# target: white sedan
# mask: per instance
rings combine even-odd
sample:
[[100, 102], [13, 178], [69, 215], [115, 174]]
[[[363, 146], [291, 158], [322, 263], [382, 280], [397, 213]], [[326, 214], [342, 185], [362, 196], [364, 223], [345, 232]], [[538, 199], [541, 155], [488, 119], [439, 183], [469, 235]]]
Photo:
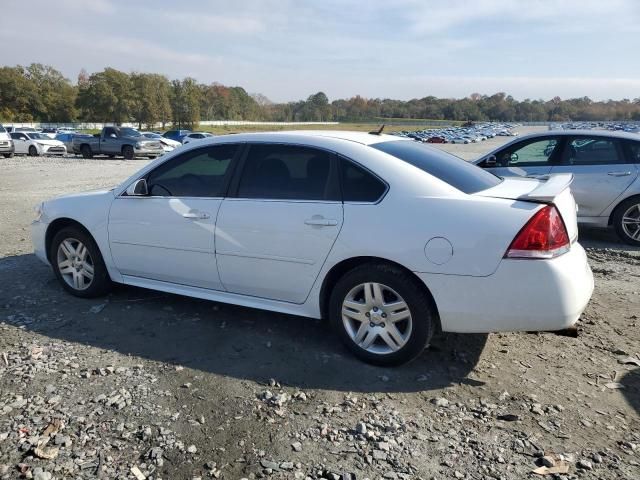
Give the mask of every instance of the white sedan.
[[158, 133], [150, 132], [140, 132], [145, 137], [157, 140], [161, 143], [165, 154], [166, 153], [172, 152], [175, 148], [180, 147], [183, 143], [164, 137]]
[[116, 283], [308, 317], [327, 317], [344, 343], [362, 360], [381, 365], [396, 365], [418, 356], [436, 331], [475, 332], [558, 330], [574, 325], [586, 306], [593, 291], [593, 279], [584, 250], [577, 241], [576, 206], [569, 188], [571, 175], [557, 175], [546, 181], [531, 179], [501, 179], [456, 157], [414, 141], [393, 136], [344, 132], [284, 132], [226, 135], [196, 142], [155, 160], [114, 189], [67, 195], [39, 204], [31, 232], [37, 257], [50, 265], [65, 291], [82, 298], [103, 295]]
[[14, 142], [15, 150], [15, 154], [25, 154], [30, 156], [51, 155], [65, 155], [67, 151], [66, 147], [62, 141], [52, 139], [43, 134], [34, 132], [14, 132], [10, 134]]
[[213, 137], [213, 134], [205, 132], [192, 132], [188, 134], [182, 139], [182, 144], [187, 144], [194, 141], [201, 140], [207, 138]]

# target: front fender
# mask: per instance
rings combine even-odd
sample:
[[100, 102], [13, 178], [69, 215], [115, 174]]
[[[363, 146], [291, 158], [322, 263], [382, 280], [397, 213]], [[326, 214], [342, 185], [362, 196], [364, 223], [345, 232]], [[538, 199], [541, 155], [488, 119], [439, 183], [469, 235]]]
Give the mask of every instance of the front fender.
[[114, 198], [113, 190], [103, 191], [89, 192], [59, 197], [45, 202], [41, 221], [47, 224], [47, 234], [63, 220], [71, 220], [83, 226], [92, 236], [99, 248], [112, 280], [116, 282], [121, 282], [122, 278], [113, 261], [109, 244], [108, 227], [109, 212]]

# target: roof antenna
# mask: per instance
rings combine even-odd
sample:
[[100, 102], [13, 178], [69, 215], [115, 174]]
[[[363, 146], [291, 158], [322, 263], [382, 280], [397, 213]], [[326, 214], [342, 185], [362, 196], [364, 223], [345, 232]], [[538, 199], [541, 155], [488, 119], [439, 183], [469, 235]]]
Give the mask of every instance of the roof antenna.
[[381, 124], [383, 125], [377, 131], [373, 131], [369, 132], [369, 134], [376, 135], [381, 135], [385, 127], [385, 124]]

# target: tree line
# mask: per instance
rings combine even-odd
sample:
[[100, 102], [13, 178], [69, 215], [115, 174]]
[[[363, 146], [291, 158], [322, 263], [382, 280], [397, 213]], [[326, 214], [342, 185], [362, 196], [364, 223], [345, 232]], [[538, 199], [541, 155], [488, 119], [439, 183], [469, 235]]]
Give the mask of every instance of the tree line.
[[177, 126], [192, 128], [202, 120], [293, 121], [338, 121], [345, 122], [423, 119], [469, 121], [499, 121], [640, 120], [640, 98], [602, 101], [593, 101], [587, 97], [561, 100], [558, 96], [550, 100], [530, 99], [519, 101], [502, 92], [491, 95], [472, 94], [468, 97], [459, 99], [439, 98], [432, 96], [406, 101], [380, 98], [370, 99], [358, 96], [330, 101], [322, 91], [309, 96], [306, 100], [284, 103], [273, 103], [262, 94], [249, 94], [241, 87], [199, 83], [195, 78], [171, 79], [159, 74], [134, 72], [129, 73], [110, 68], [90, 74], [82, 70], [74, 84], [54, 67], [35, 63], [28, 66], [0, 67], [0, 121], [28, 122], [32, 121], [65, 123], [78, 121], [97, 122], [137, 122], [140, 126], [172, 123]]

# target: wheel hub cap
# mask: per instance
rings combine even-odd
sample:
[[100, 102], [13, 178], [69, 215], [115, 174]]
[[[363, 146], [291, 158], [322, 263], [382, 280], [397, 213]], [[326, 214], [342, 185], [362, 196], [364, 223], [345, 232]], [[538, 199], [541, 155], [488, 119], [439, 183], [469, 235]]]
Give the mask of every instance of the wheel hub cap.
[[342, 307], [342, 316], [343, 324], [347, 333], [354, 343], [368, 352], [378, 354], [388, 354], [397, 351], [406, 345], [410, 337], [412, 328], [412, 317], [407, 304], [397, 292], [385, 285], [377, 283], [364, 283], [353, 288], [344, 299]]
[[622, 223], [622, 227], [626, 235], [628, 235], [632, 240], [640, 241], [640, 203], [632, 206], [623, 214]]
[[57, 255], [57, 266], [63, 280], [71, 287], [76, 290], [85, 290], [91, 285], [94, 274], [94, 264], [91, 256], [88, 250], [84, 244], [78, 240], [73, 238], [68, 238], [59, 244]]

